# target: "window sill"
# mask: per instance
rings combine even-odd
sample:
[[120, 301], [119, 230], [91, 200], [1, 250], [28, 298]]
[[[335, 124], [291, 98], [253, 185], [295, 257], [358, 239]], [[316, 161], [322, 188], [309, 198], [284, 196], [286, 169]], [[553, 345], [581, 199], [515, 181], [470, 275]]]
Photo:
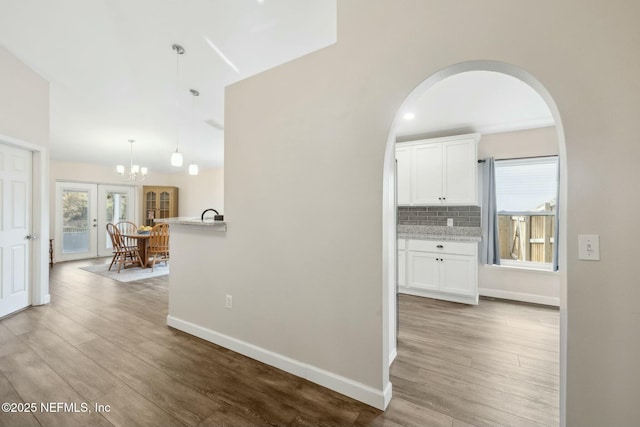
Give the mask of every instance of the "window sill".
[[525, 265], [498, 265], [492, 264], [494, 265], [484, 265], [485, 268], [500, 270], [511, 270], [516, 271], [529, 272], [537, 274], [541, 274], [556, 275], [560, 272], [554, 271], [549, 268], [529, 266]]

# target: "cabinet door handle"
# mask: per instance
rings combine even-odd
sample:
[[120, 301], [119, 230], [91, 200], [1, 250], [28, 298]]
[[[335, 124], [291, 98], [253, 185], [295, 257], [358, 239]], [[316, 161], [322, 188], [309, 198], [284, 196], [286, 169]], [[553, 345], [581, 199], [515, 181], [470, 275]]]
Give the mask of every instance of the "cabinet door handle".
[[435, 247], [442, 249], [440, 248], [444, 248], [444, 246], [442, 245], [438, 245]]

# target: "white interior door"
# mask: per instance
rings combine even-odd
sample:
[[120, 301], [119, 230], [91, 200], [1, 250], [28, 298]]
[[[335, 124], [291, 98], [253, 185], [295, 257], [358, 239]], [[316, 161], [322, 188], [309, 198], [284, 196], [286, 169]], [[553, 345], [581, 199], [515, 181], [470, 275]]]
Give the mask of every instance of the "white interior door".
[[112, 254], [112, 246], [111, 241], [106, 230], [106, 224], [111, 223], [116, 223], [122, 221], [130, 221], [135, 223], [134, 219], [135, 211], [134, 207], [135, 199], [135, 187], [129, 186], [103, 185], [98, 185], [98, 219], [97, 223], [98, 235], [98, 256], [108, 256]]
[[0, 318], [29, 305], [30, 301], [30, 279], [29, 274], [32, 236], [30, 232], [31, 227], [32, 153], [28, 151], [0, 144], [0, 212], [2, 216], [0, 222], [0, 266], [1, 270], [0, 297]]

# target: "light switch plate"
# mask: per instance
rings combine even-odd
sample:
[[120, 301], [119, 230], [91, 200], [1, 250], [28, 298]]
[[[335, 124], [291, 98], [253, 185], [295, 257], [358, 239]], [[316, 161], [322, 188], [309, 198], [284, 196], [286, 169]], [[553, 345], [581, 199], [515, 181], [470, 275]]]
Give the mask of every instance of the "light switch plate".
[[447, 218], [447, 226], [449, 227], [453, 227], [453, 218]]
[[579, 247], [578, 260], [591, 260], [598, 261], [600, 260], [599, 245], [599, 235], [579, 235]]

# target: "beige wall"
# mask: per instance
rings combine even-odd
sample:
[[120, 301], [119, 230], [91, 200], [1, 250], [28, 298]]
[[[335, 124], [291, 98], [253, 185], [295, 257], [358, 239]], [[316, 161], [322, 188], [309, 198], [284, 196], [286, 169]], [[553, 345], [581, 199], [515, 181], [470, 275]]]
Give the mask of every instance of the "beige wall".
[[30, 285], [31, 303], [35, 305], [46, 304], [49, 300], [48, 240], [44, 237], [49, 235], [48, 206], [49, 195], [48, 191], [49, 135], [49, 83], [34, 72], [0, 45], [0, 143], [7, 143], [33, 151], [33, 192], [31, 233], [42, 238], [33, 241], [30, 274]]
[[[595, 2], [542, 0], [536, 2], [411, 0], [351, 0], [338, 2], [338, 44], [231, 86], [227, 89], [225, 124], [225, 213], [230, 229], [223, 238], [211, 239], [213, 281], [188, 284], [189, 292], [203, 302], [192, 308], [179, 299], [172, 302], [174, 314], [230, 336], [312, 364], [380, 390], [384, 386], [382, 212], [383, 157], [394, 115], [404, 98], [423, 80], [450, 65], [483, 58], [516, 65], [533, 76], [549, 91], [558, 108], [566, 141], [568, 194], [567, 265], [568, 292], [560, 316], [568, 318], [567, 424], [573, 426], [636, 425], [640, 419], [640, 385], [638, 321], [637, 233], [624, 226], [630, 212], [640, 211], [640, 199], [634, 195], [633, 184], [639, 182], [640, 135], [640, 58], [638, 54], [640, 2], [632, 1]], [[580, 233], [601, 235], [601, 262], [578, 261], [577, 242]], [[213, 309], [223, 303], [213, 298], [222, 292], [234, 293], [234, 301], [245, 305], [240, 319], [233, 310]]]
[[43, 147], [49, 147], [49, 83], [26, 66], [0, 45], [0, 135], [6, 136], [18, 139], [28, 143]]
[[[479, 290], [481, 295], [552, 305], [559, 305], [560, 293], [560, 274], [551, 272], [542, 272], [504, 267], [481, 265], [478, 272]], [[482, 135], [478, 148], [478, 158], [492, 157], [500, 159], [530, 157], [550, 155], [555, 155], [559, 154], [557, 136], [557, 131], [555, 127], [546, 127], [514, 132], [508, 132]]]
[[483, 134], [478, 147], [478, 158], [493, 157], [497, 159], [501, 159], [531, 157], [551, 155], [559, 155], [559, 149], [557, 135], [557, 131], [555, 126], [524, 130], [491, 134]]
[[177, 174], [171, 174], [169, 178], [173, 186], [180, 187], [179, 204], [179, 208], [180, 216], [195, 217], [199, 217], [203, 211], [208, 208], [214, 208], [223, 215], [224, 209], [224, 169], [222, 168], [200, 170], [199, 175], [193, 176], [183, 173]]

